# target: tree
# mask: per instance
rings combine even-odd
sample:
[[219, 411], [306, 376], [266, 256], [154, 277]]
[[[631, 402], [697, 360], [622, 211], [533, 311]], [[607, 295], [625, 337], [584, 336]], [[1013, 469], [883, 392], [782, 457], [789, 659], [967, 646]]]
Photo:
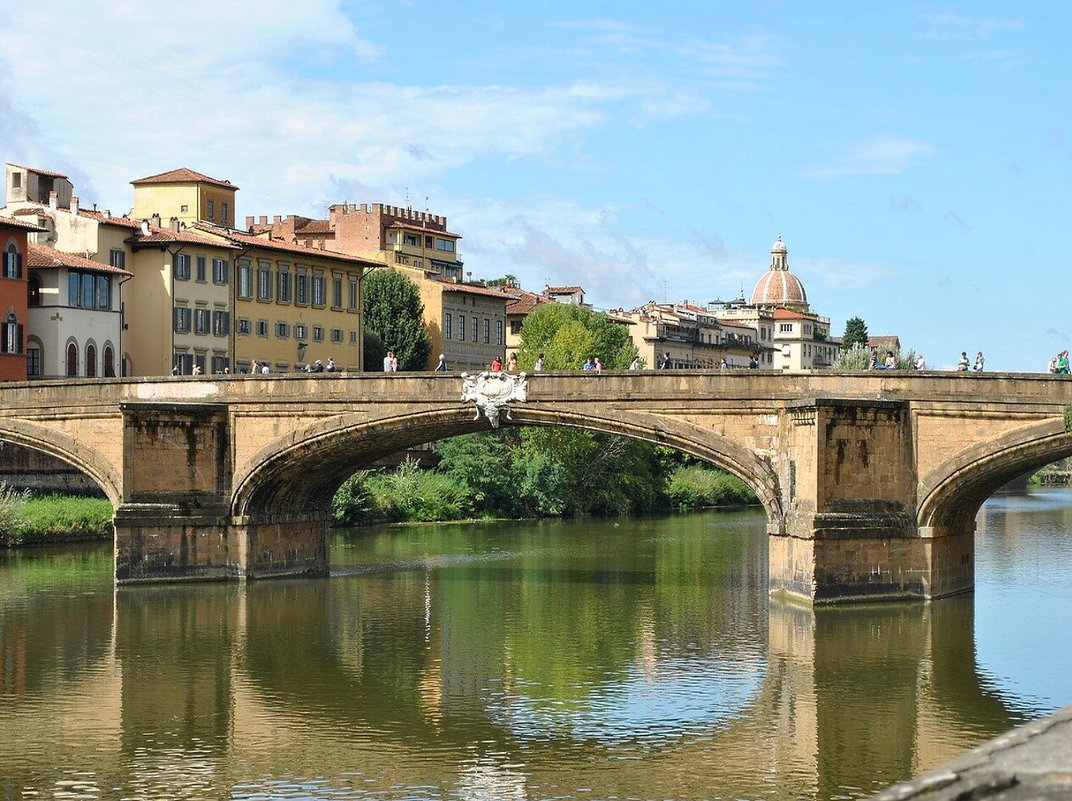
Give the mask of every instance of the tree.
[[504, 286], [509, 287], [516, 287], [518, 284], [517, 278], [512, 274], [507, 274], [502, 277], [485, 281], [485, 284], [490, 287], [500, 287]]
[[863, 319], [855, 316], [847, 320], [845, 330], [842, 341], [842, 348], [846, 350], [850, 349], [855, 345], [866, 345], [868, 340], [868, 332], [866, 324]]
[[363, 311], [365, 326], [378, 335], [385, 349], [394, 351], [400, 370], [423, 370], [428, 368], [428, 357], [431, 350], [431, 344], [424, 326], [423, 317], [424, 309], [418, 286], [399, 271], [391, 269], [376, 269], [365, 278]]
[[588, 357], [599, 358], [606, 369], [627, 369], [637, 351], [630, 337], [627, 327], [613, 321], [609, 316], [586, 307], [556, 303], [547, 303], [538, 307], [526, 317], [522, 330], [518, 358], [521, 369], [531, 369], [540, 353], [545, 355], [545, 370], [579, 370]]

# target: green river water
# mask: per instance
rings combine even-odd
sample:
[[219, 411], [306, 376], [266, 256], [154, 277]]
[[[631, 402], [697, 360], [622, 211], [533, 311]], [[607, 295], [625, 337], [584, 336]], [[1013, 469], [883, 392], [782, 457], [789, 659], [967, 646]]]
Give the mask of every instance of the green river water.
[[796, 799], [861, 798], [947, 760], [1009, 728], [1071, 702], [1072, 491], [991, 498], [978, 517], [976, 594], [925, 604], [888, 604], [808, 610], [768, 599], [765, 523], [758, 511], [619, 520], [422, 526], [337, 533], [333, 541], [331, 579], [112, 588], [110, 547], [0, 554], [0, 798], [129, 799]]

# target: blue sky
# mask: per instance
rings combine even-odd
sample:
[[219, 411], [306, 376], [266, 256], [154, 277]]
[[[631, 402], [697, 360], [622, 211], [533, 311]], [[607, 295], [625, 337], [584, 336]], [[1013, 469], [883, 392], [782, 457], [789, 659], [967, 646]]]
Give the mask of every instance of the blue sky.
[[328, 203], [383, 201], [442, 213], [463, 239], [461, 254], [474, 278], [514, 274], [528, 287], [580, 282], [598, 307], [636, 306], [650, 299], [706, 301], [748, 293], [770, 263], [770, 246], [780, 233], [814, 307], [840, 335], [849, 316], [863, 316], [872, 334], [897, 334], [935, 367], [952, 367], [962, 350], [986, 352], [990, 369], [1042, 370], [1051, 354], [1072, 344], [1062, 246], [1072, 217], [1072, 147], [1066, 42], [1072, 10], [1065, 2], [898, 4], [848, 2], [508, 3], [341, 2], [334, 0], [184, 3], [181, 12], [156, 12], [138, 1], [54, 1], [42, 7], [0, 5], [0, 158], [69, 173], [82, 200], [123, 212], [131, 206], [129, 180], [185, 165], [239, 185], [238, 214], [323, 214]]

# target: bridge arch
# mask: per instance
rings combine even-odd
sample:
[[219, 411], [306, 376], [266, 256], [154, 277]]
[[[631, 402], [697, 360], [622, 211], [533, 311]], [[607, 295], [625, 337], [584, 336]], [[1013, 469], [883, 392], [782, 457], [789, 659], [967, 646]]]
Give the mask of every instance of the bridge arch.
[[9, 418], [0, 418], [0, 441], [11, 443], [45, 453], [74, 466], [90, 477], [100, 488], [115, 508], [122, 503], [122, 476], [97, 452], [87, 447], [70, 435], [32, 422]]
[[974, 521], [980, 507], [999, 488], [1013, 479], [1058, 460], [1072, 455], [1072, 432], [1067, 432], [1061, 419], [1050, 419], [1014, 429], [997, 438], [978, 443], [962, 450], [921, 477], [917, 518], [921, 530], [973, 530]]
[[[265, 519], [292, 514], [296, 503], [302, 503], [307, 511], [326, 514], [336, 490], [351, 474], [382, 457], [419, 443], [451, 438], [458, 435], [491, 430], [484, 419], [475, 420], [472, 407], [452, 405], [448, 408], [432, 408], [405, 415], [370, 420], [356, 415], [344, 415], [312, 423], [266, 445], [249, 461], [250, 467], [235, 476], [232, 512], [238, 518]], [[528, 426], [556, 426], [617, 435], [674, 448], [736, 475], [755, 492], [767, 513], [769, 525], [780, 526], [783, 516], [777, 477], [771, 464], [725, 437], [695, 425], [650, 414], [615, 411], [613, 417], [529, 404], [512, 410], [512, 420], [503, 419], [503, 425]]]

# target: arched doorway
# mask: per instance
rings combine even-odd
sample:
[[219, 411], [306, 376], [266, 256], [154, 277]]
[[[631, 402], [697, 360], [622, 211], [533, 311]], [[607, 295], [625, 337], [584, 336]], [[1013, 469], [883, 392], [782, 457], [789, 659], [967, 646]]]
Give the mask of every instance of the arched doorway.
[[103, 352], [103, 375], [106, 377], [115, 377], [114, 354], [114, 350], [110, 345], [106, 345]]
[[66, 377], [78, 377], [78, 347], [74, 342], [68, 344], [66, 355]]
[[96, 346], [91, 343], [86, 346], [86, 377], [96, 377], [97, 371]]

